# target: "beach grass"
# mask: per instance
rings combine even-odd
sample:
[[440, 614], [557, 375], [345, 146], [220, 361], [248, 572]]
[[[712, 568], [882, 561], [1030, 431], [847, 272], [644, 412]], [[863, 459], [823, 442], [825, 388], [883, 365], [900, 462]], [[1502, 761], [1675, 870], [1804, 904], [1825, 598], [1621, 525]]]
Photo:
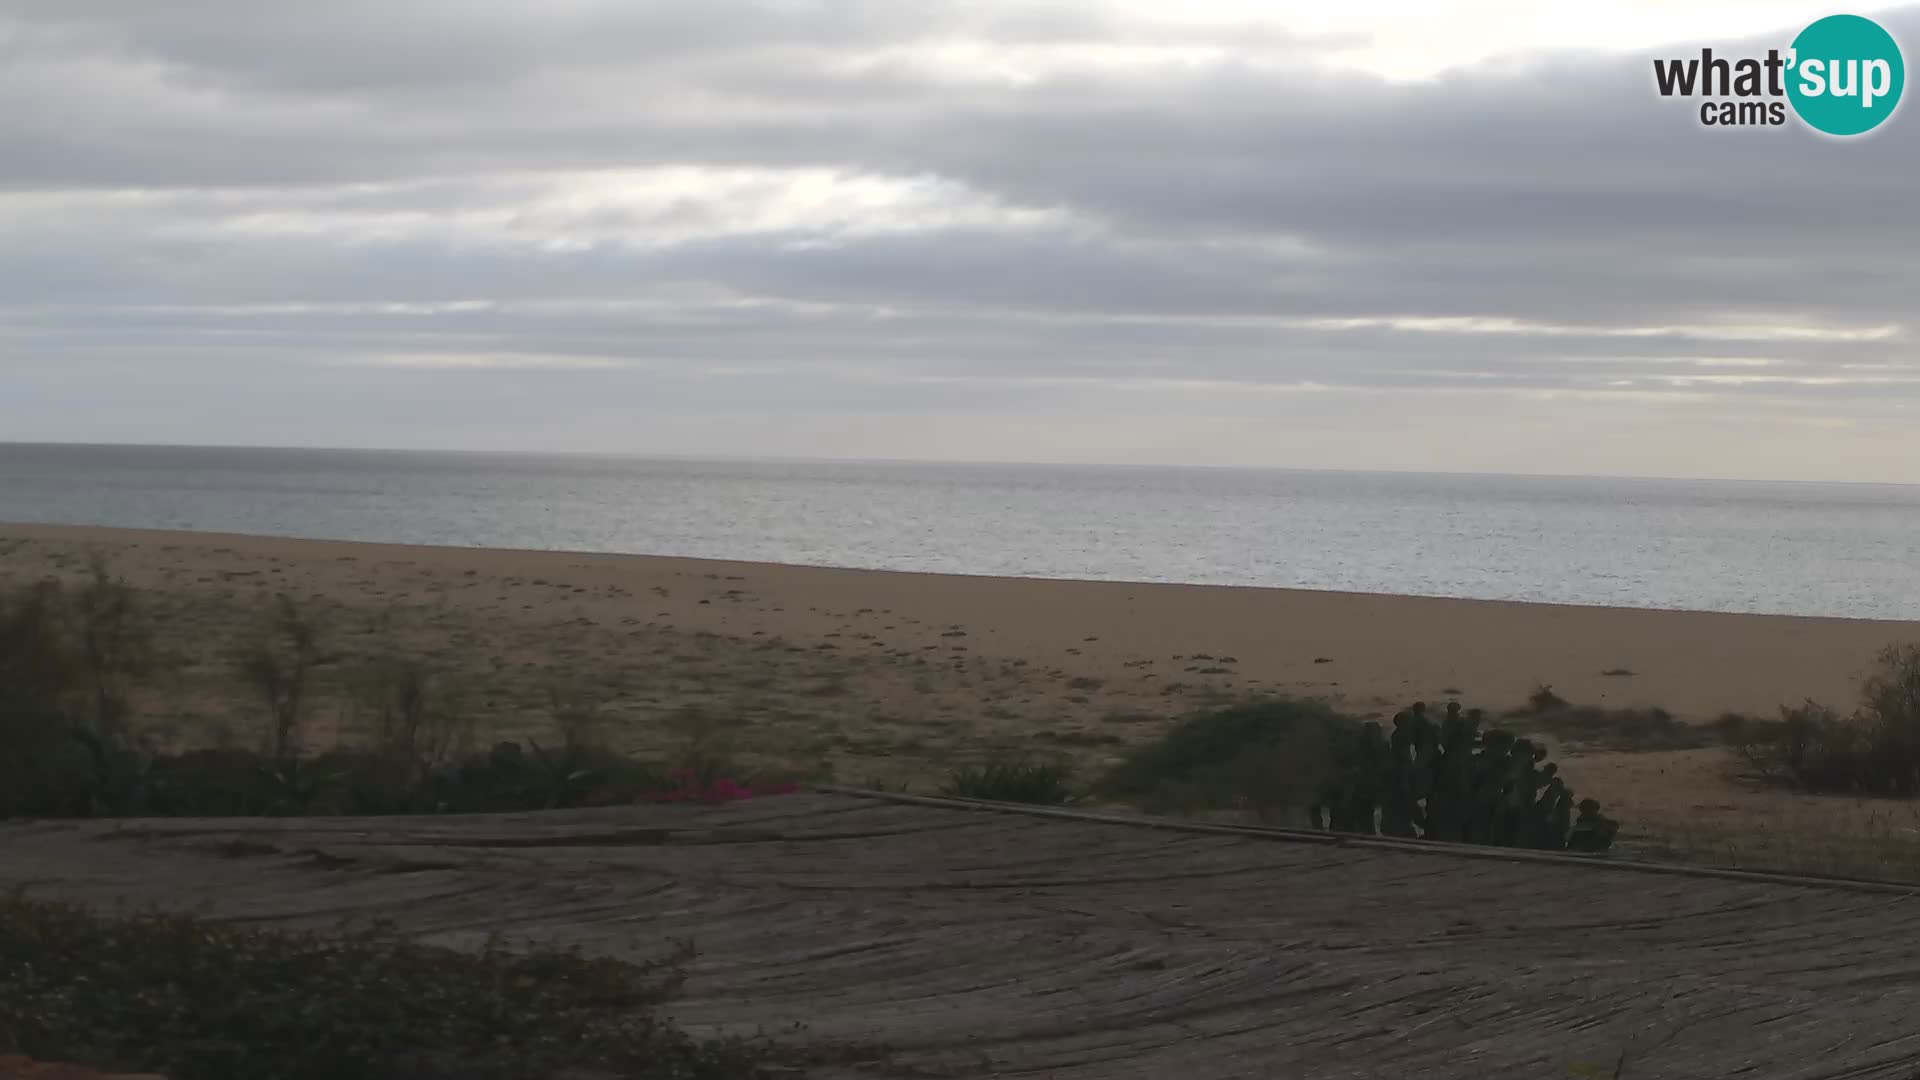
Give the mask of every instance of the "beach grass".
[[1765, 814], [1755, 814], [1738, 823], [1708, 820], [1695, 823], [1680, 821], [1642, 825], [1623, 848], [1635, 857], [1697, 865], [1906, 883], [1920, 883], [1920, 804], [1901, 800], [1819, 796], [1775, 800]]

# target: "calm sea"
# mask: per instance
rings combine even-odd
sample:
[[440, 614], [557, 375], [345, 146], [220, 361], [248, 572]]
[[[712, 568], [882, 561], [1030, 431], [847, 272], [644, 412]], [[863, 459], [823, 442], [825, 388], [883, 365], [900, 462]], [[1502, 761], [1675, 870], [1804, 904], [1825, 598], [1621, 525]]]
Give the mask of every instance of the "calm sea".
[[0, 521], [92, 524], [430, 544], [644, 553], [974, 574], [1256, 585], [1591, 604], [1920, 619], [1920, 487], [1662, 480], [1162, 468], [711, 461], [415, 452], [0, 445]]

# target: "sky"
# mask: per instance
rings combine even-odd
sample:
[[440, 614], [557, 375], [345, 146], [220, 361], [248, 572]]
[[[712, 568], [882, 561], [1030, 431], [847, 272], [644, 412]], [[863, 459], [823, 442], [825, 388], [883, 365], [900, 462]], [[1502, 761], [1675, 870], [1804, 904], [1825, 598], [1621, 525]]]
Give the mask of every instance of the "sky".
[[[1652, 57], [1761, 53], [1833, 10], [1802, 3], [1315, 3], [942, 0], [568, 0], [482, 5], [441, 0], [280, 4], [241, 0], [0, 0], [0, 440], [567, 451], [736, 456], [1272, 466], [1920, 482], [1919, 122], [1910, 103], [1871, 136], [1834, 140], [1802, 127], [1705, 129], [1693, 104], [1656, 95]], [[1905, 43], [1920, 42], [1920, 7], [1866, 9]]]

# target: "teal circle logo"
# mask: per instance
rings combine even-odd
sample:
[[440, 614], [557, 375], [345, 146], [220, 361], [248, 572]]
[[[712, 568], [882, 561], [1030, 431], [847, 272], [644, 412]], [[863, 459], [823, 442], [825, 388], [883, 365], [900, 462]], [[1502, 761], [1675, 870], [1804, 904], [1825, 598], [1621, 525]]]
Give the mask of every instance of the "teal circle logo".
[[1894, 113], [1904, 89], [1904, 61], [1898, 45], [1890, 34], [1874, 21], [1857, 15], [1833, 15], [1809, 24], [1792, 42], [1788, 96], [1797, 115], [1810, 126], [1828, 135], [1851, 136], [1871, 131]]

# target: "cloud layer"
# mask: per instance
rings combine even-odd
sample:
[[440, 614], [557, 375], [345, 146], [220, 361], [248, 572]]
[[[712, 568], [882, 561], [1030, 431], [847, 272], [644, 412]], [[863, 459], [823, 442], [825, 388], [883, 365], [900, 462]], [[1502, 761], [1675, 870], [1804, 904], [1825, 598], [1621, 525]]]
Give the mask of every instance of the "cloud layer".
[[[444, 2], [278, 6], [198, 0], [0, 3], [0, 382], [0, 438], [1140, 461], [1920, 480], [1911, 433], [1919, 391], [1914, 119], [1844, 144], [1795, 128], [1715, 131], [1652, 91], [1647, 53], [1526, 52], [1399, 80], [1361, 70], [1365, 33], [1232, 17], [1141, 16], [1111, 6], [879, 0], [523, 5], [516, 14]], [[1920, 41], [1920, 8], [1881, 17], [1907, 41]]]

